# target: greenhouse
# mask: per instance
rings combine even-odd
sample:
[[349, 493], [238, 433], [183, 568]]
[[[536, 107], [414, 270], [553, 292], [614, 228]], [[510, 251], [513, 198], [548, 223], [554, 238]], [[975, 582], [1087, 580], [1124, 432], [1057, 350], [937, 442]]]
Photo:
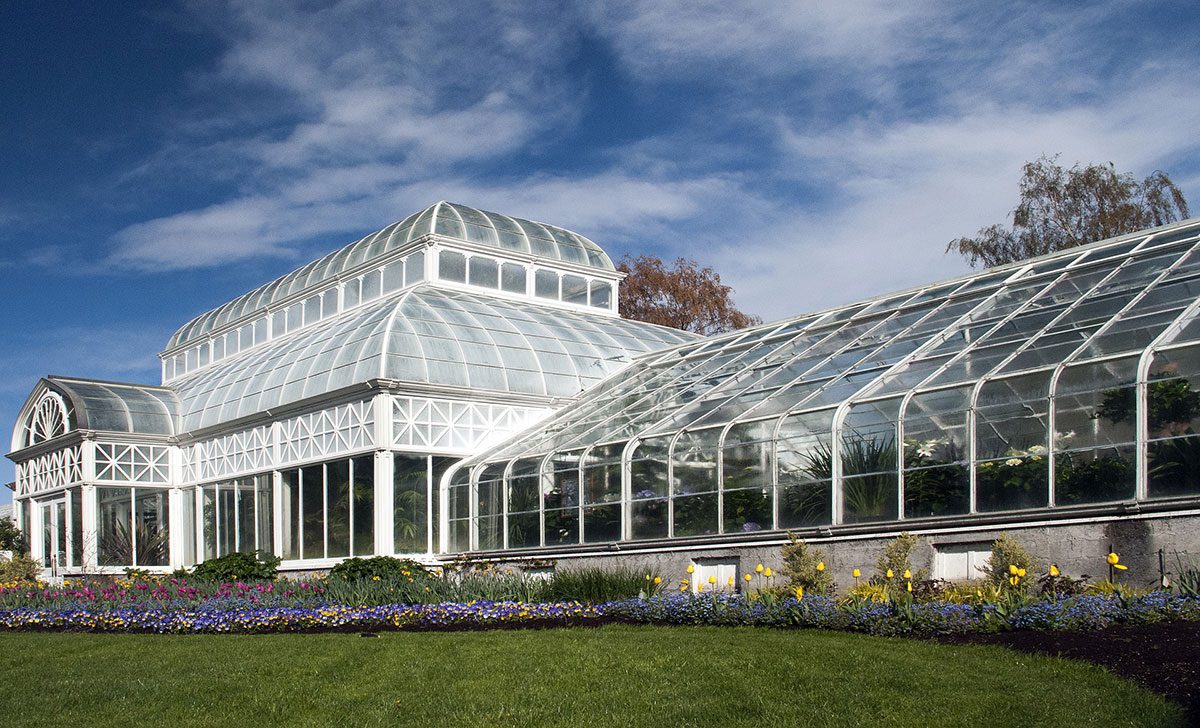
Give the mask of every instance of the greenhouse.
[[445, 552], [560, 548], [567, 544], [698, 544], [736, 544], [779, 539], [781, 529], [820, 536], [954, 527], [959, 533], [1004, 524], [1161, 510], [1192, 514], [1200, 491], [1200, 290], [1200, 224], [1192, 221], [664, 350], [641, 358], [532, 430], [451, 469], [446, 484]]
[[596, 243], [565, 229], [441, 201], [184, 324], [161, 351], [162, 385], [139, 385], [47, 376], [36, 385], [19, 416], [12, 442], [15, 514], [47, 574], [175, 568], [236, 551], [270, 551], [292, 570], [325, 569], [347, 556], [401, 555], [435, 563], [466, 557], [528, 565], [630, 554], [684, 557], [722, 578], [746, 554], [772, 553], [792, 534], [848, 549], [907, 530], [930, 537], [937, 575], [949, 578], [972, 568], [980, 544], [1000, 530], [1020, 531], [1066, 552], [1089, 542], [1136, 537], [1133, 560], [1168, 542], [1185, 549], [1200, 512], [1200, 221], [1187, 221], [796, 318], [707, 338], [619, 317], [616, 298], [622, 275]]

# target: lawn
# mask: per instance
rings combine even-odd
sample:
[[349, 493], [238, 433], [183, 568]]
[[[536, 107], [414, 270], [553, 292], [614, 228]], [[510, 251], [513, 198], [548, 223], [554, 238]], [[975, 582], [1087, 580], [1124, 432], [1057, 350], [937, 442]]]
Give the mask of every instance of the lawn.
[[1180, 710], [1162, 699], [1090, 665], [987, 647], [950, 645], [811, 630], [770, 630], [750, 628], [608, 626], [599, 628], [438, 633], [383, 633], [376, 639], [350, 634], [235, 636], [182, 636], [9, 633], [0, 635], [0, 660], [7, 688], [0, 693], [0, 710], [6, 725], [125, 726], [139, 724], [226, 726], [500, 725], [509, 726], [823, 725], [1170, 725], [1182, 722]]

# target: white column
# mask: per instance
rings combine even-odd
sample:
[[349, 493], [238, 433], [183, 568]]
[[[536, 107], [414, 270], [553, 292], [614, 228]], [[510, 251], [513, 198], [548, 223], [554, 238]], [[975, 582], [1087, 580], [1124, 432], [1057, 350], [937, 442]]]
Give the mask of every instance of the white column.
[[172, 569], [178, 569], [188, 566], [184, 561], [183, 555], [186, 549], [186, 539], [194, 527], [195, 523], [189, 525], [185, 523], [183, 502], [184, 492], [179, 488], [171, 488], [168, 497], [169, 551], [169, 564]]
[[85, 485], [81, 487], [82, 505], [83, 562], [84, 570], [92, 572], [97, 571], [98, 557], [97, 506], [96, 486]]
[[372, 402], [375, 425], [374, 433], [376, 450], [374, 457], [374, 550], [376, 555], [392, 555], [395, 551], [393, 518], [394, 514], [394, 461], [390, 450], [393, 434], [392, 399], [388, 393], [380, 392], [375, 395]]
[[374, 455], [374, 506], [375, 510], [374, 545], [376, 555], [390, 555], [394, 554], [393, 499], [393, 478], [394, 464], [392, 455], [389, 451], [379, 450]]

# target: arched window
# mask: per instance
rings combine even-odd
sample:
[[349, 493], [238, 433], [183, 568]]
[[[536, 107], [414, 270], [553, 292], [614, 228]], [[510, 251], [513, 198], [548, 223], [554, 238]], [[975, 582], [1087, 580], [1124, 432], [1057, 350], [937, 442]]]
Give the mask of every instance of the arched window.
[[28, 418], [25, 425], [25, 446], [31, 446], [51, 439], [66, 433], [69, 426], [69, 412], [66, 404], [60, 395], [54, 392], [47, 391], [42, 396]]

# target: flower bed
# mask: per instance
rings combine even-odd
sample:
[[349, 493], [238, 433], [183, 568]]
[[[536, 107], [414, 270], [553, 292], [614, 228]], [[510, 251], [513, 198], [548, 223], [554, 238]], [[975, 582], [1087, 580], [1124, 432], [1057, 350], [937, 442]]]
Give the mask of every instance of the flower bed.
[[463, 604], [361, 606], [329, 605], [317, 607], [266, 607], [215, 601], [190, 608], [134, 607], [97, 608], [86, 604], [64, 605], [48, 608], [13, 608], [0, 610], [0, 630], [199, 634], [208, 633], [250, 634], [294, 632], [367, 632], [391, 630], [441, 630], [582, 625], [596, 620], [602, 615], [599, 608], [578, 603], [527, 604], [514, 602], [475, 602]]
[[607, 622], [680, 625], [741, 625], [830, 629], [882, 635], [933, 635], [1020, 629], [1099, 629], [1115, 624], [1139, 624], [1171, 620], [1200, 620], [1200, 598], [1158, 591], [1136, 596], [1117, 594], [1049, 598], [1009, 607], [992, 601], [970, 604], [905, 599], [886, 601], [836, 599], [828, 596], [775, 597], [770, 594], [677, 593], [589, 605], [574, 601], [543, 603], [483, 600], [434, 604], [347, 605], [330, 602], [319, 586], [226, 584], [210, 590], [180, 585], [110, 591], [88, 589], [26, 590], [16, 600], [11, 592], [0, 610], [0, 630], [180, 633], [227, 633], [479, 629], [592, 625]]

